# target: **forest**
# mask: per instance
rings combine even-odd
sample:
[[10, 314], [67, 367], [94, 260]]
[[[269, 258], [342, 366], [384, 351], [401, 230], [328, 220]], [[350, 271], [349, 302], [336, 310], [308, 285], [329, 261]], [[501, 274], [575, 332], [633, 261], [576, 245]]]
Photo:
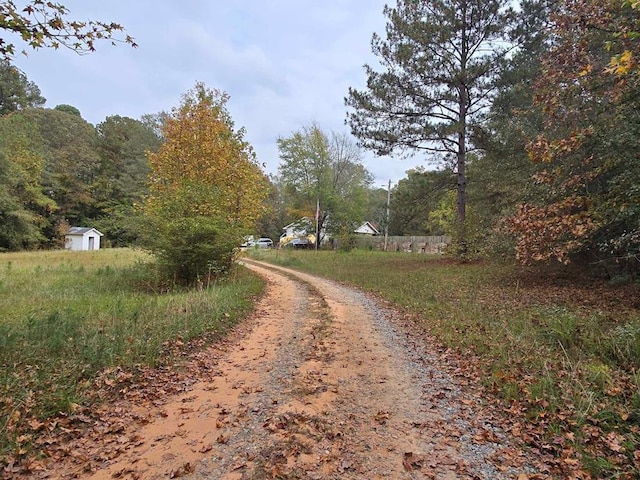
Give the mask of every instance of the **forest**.
[[0, 228], [0, 250], [7, 251], [44, 248], [58, 248], [64, 246], [64, 233], [71, 226], [89, 224], [105, 231], [112, 247], [130, 245], [137, 237], [135, 221], [127, 220], [133, 211], [135, 202], [140, 200], [146, 189], [149, 170], [146, 154], [158, 149], [162, 141], [159, 133], [157, 119], [151, 116], [138, 120], [113, 115], [94, 127], [83, 119], [78, 109], [69, 105], [59, 105], [54, 108], [41, 107], [45, 102], [38, 87], [27, 79], [25, 75], [5, 60], [0, 65], [0, 205], [2, 213]]

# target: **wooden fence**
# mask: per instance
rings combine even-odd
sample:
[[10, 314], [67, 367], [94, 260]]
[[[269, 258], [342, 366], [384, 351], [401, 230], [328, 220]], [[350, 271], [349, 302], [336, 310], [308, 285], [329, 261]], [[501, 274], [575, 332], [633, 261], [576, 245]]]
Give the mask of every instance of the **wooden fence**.
[[[451, 241], [451, 238], [447, 236], [389, 236], [387, 243], [387, 251], [396, 252], [442, 254]], [[380, 250], [384, 250], [384, 235], [378, 236], [356, 236], [356, 246], [359, 248], [370, 248]]]

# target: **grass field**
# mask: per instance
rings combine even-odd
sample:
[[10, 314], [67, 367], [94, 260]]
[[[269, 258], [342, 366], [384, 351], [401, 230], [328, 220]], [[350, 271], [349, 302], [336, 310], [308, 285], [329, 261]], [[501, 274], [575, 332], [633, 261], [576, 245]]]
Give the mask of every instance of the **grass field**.
[[253, 298], [262, 291], [263, 282], [241, 268], [234, 270], [230, 276], [209, 288], [187, 290], [174, 288], [159, 281], [148, 256], [141, 252], [127, 249], [106, 249], [94, 252], [50, 251], [0, 254], [0, 454], [15, 449], [27, 424], [55, 414], [69, 412], [87, 400], [93, 379], [100, 372], [113, 367], [131, 368], [142, 365], [158, 365], [168, 360], [172, 344], [186, 345], [192, 339], [220, 335], [252, 308]]
[[598, 478], [640, 478], [640, 290], [637, 284], [613, 287], [582, 272], [557, 269], [543, 272], [507, 264], [483, 263], [463, 263], [422, 255], [355, 251], [349, 252], [273, 251], [251, 253], [265, 260], [347, 282], [375, 293], [403, 308], [408, 317], [423, 327], [443, 346], [458, 351], [463, 367], [474, 369], [480, 377], [488, 398], [498, 398], [507, 412], [522, 420], [518, 433], [533, 447], [548, 453], [557, 464], [557, 469], [573, 479], [582, 467]]
[[[640, 478], [640, 290], [637, 284], [614, 287], [576, 271], [539, 271], [498, 263], [460, 263], [444, 258], [419, 255], [355, 251], [350, 252], [260, 251], [250, 253], [265, 260], [340, 280], [369, 290], [399, 306], [409, 320], [423, 327], [441, 346], [458, 352], [462, 372], [475, 371], [489, 401], [500, 404], [513, 417], [512, 430], [531, 446], [547, 454], [561, 476], [574, 479], [583, 467], [595, 478]], [[5, 453], [28, 449], [29, 426], [50, 415], [69, 412], [91, 400], [92, 379], [115, 366], [134, 371], [137, 366], [169, 363], [176, 346], [187, 346], [192, 339], [211, 341], [250, 311], [253, 298], [262, 291], [263, 282], [240, 267], [218, 284], [191, 290], [179, 289], [158, 280], [149, 258], [140, 251], [113, 249], [94, 252], [39, 252], [0, 254], [0, 461]]]

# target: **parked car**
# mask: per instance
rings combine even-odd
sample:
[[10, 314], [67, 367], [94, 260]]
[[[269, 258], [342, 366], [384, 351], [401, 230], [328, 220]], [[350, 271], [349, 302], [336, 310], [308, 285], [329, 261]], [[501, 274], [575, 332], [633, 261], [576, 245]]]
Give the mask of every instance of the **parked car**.
[[273, 242], [270, 238], [262, 237], [264, 238], [259, 238], [255, 244], [258, 248], [269, 248], [273, 247]]
[[294, 238], [286, 243], [285, 246], [286, 248], [301, 249], [313, 249], [315, 245], [310, 239], [306, 238]]

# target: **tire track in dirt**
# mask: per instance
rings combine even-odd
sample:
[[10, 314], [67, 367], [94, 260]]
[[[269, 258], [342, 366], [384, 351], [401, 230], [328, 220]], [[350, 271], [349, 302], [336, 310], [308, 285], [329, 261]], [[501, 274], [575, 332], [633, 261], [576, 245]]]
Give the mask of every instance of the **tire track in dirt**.
[[[119, 436], [118, 456], [80, 472], [62, 462], [49, 472], [52, 479], [65, 477], [149, 479], [172, 478], [240, 480], [277, 478], [340, 479], [488, 479], [515, 478], [516, 469], [495, 466], [501, 449], [509, 444], [500, 430], [482, 421], [472, 407], [477, 400], [466, 398], [450, 376], [438, 368], [436, 358], [414, 346], [404, 332], [392, 326], [387, 315], [363, 294], [324, 279], [247, 259], [245, 265], [268, 280], [266, 293], [256, 306], [256, 312], [223, 352], [218, 350], [209, 358], [217, 365], [212, 374], [195, 382], [185, 393], [165, 399], [161, 404], [129, 405], [145, 421], [132, 423]], [[100, 451], [100, 443], [92, 446], [94, 453]]]
[[[432, 366], [424, 367], [424, 357], [413, 359], [399, 337], [390, 327], [388, 320], [375, 304], [360, 292], [314, 276], [270, 265], [271, 270], [279, 271], [312, 285], [327, 303], [331, 320], [324, 338], [312, 346], [317, 351], [322, 351], [324, 360], [301, 366], [298, 373], [312, 372], [320, 382], [315, 388], [325, 385], [335, 394], [329, 400], [308, 395], [302, 398], [304, 405], [293, 405], [300, 410], [311, 415], [322, 412], [333, 428], [343, 428], [339, 442], [333, 442], [334, 462], [323, 472], [331, 476], [318, 478], [452, 478], [514, 478], [513, 469], [504, 475], [488, 460], [499, 450], [498, 444], [490, 445], [487, 439], [498, 440], [492, 427], [474, 426], [463, 420], [464, 415], [476, 419], [472, 410], [463, 415], [458, 405], [469, 405], [469, 399], [451, 398], [455, 392], [452, 378]], [[295, 476], [291, 478], [317, 478], [312, 476]]]

